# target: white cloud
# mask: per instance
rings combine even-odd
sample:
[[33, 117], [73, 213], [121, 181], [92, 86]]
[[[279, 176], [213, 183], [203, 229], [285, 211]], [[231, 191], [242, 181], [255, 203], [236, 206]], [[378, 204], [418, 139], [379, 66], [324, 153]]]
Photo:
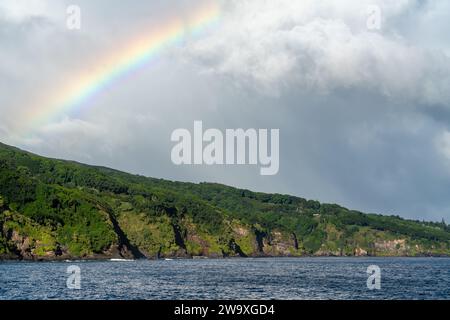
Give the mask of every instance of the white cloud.
[[[107, 142], [108, 132], [107, 128], [103, 127], [98, 124], [78, 119], [71, 119], [67, 117], [58, 122], [49, 124], [43, 127], [36, 133], [26, 139], [20, 138], [22, 142], [21, 144], [30, 149], [38, 149], [43, 146], [51, 146], [50, 156], [57, 156], [57, 154], [63, 154], [69, 159], [78, 159], [81, 161], [92, 161], [92, 156], [94, 152], [107, 153], [111, 153], [111, 148]], [[92, 149], [86, 149], [86, 141], [89, 141], [93, 144], [90, 146], [96, 146], [96, 150]]]
[[21, 22], [31, 17], [37, 17], [48, 16], [52, 12], [53, 12], [51, 3], [47, 1], [43, 0], [28, 0], [24, 1], [10, 0], [2, 0], [0, 3], [0, 16], [4, 16], [7, 20], [17, 22]]
[[[418, 5], [416, 1], [321, 1], [271, 1], [248, 0], [227, 2], [221, 25], [218, 30], [205, 39], [201, 39], [190, 46], [188, 52], [200, 61], [212, 72], [233, 77], [233, 80], [245, 83], [250, 86], [255, 86], [265, 92], [276, 93], [285, 86], [306, 90], [316, 90], [324, 94], [338, 88], [362, 88], [376, 91], [393, 98], [405, 98], [428, 104], [445, 103], [450, 101], [450, 93], [447, 89], [450, 84], [450, 57], [445, 54], [445, 50], [424, 46], [418, 40], [411, 44], [396, 26], [395, 19], [407, 14]], [[368, 17], [366, 9], [369, 4], [379, 6], [381, 10], [382, 29], [379, 33], [367, 29], [366, 22]], [[415, 24], [410, 24], [409, 28], [415, 28]]]

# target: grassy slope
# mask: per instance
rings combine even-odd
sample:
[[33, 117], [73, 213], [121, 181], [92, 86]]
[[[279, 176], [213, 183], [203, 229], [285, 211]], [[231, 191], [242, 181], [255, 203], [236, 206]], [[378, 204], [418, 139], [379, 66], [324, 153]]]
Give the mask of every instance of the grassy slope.
[[0, 143], [0, 256], [5, 258], [48, 259], [75, 257], [130, 257], [134, 256], [161, 257], [204, 255], [208, 256], [309, 255], [450, 255], [450, 228], [445, 224], [405, 220], [398, 217], [365, 214], [332, 204], [326, 204], [287, 195], [257, 193], [216, 184], [205, 183], [199, 184], [175, 182], [132, 175], [106, 168], [90, 166], [68, 161], [49, 159], [31, 154]]

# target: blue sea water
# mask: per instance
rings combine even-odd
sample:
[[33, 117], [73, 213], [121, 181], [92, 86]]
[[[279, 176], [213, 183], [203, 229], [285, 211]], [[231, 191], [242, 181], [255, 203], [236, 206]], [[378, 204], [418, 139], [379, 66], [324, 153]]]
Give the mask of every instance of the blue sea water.
[[[0, 262], [0, 299], [175, 299], [420, 299], [450, 299], [450, 258], [259, 258], [253, 259], [145, 260], [115, 262], [111, 261], [29, 262]], [[369, 290], [367, 286], [367, 267], [375, 264], [381, 269], [380, 290]], [[80, 289], [70, 289], [66, 286], [69, 275], [66, 269], [74, 264], [80, 268]]]

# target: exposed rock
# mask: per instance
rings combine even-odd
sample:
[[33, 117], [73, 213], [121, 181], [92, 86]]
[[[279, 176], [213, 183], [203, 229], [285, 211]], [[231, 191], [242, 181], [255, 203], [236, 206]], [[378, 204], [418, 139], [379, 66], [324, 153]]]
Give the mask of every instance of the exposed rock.
[[249, 235], [250, 231], [248, 229], [241, 226], [235, 226], [233, 229], [233, 231], [237, 236], [244, 237]]
[[406, 239], [394, 239], [396, 240], [391, 240], [379, 241], [375, 242], [374, 245], [376, 253], [379, 253], [383, 255], [405, 255], [405, 254], [409, 248], [406, 243]]
[[354, 255], [357, 256], [367, 256], [368, 254], [369, 253], [365, 250], [361, 248], [355, 248]]
[[298, 244], [296, 241], [296, 237], [294, 237], [290, 234], [283, 233], [279, 231], [272, 231], [269, 236], [263, 239], [263, 254], [270, 256], [296, 256], [301, 254], [298, 251]]

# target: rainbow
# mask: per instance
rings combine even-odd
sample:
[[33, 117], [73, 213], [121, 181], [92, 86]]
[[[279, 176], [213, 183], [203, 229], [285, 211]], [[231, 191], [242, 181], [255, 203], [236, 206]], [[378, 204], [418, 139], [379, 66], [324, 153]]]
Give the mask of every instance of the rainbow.
[[34, 129], [39, 126], [50, 122], [59, 116], [74, 110], [82, 106], [98, 93], [124, 76], [146, 64], [166, 48], [179, 42], [188, 35], [195, 35], [219, 20], [220, 14], [219, 4], [215, 1], [209, 1], [183, 19], [179, 18], [172, 19], [159, 28], [137, 38], [121, 47], [118, 53], [101, 59], [101, 67], [93, 73], [81, 74], [70, 79], [69, 84], [55, 91], [60, 92], [42, 103], [43, 107], [32, 108], [24, 122], [28, 131]]

